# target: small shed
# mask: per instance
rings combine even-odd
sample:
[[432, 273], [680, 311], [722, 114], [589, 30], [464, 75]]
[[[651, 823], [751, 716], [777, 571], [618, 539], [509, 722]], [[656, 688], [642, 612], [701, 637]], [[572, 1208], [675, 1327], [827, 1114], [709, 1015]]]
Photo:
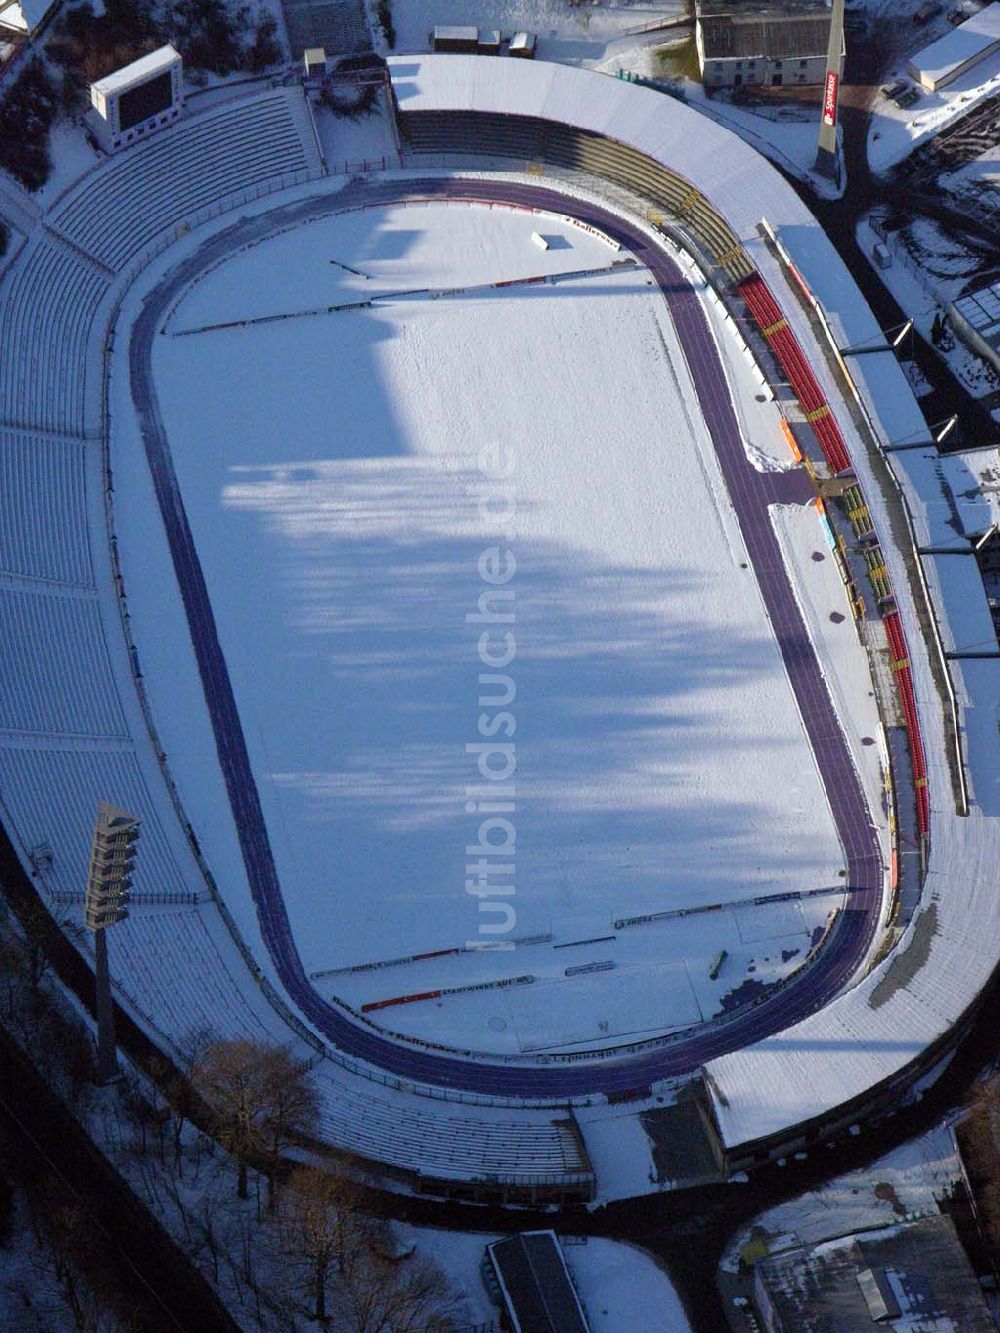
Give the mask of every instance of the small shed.
[[450, 25], [439, 25], [434, 28], [432, 36], [432, 48], [433, 52], [466, 53], [474, 54], [478, 51], [479, 35], [478, 28], [472, 26]]
[[314, 78], [322, 78], [326, 72], [326, 53], [324, 48], [320, 47], [306, 48], [303, 56], [305, 77], [309, 79]]
[[510, 56], [526, 59], [534, 59], [536, 52], [537, 38], [534, 33], [521, 31], [514, 33], [510, 41], [508, 51]]
[[491, 29], [478, 29], [477, 50], [479, 54], [498, 55], [500, 51], [501, 39], [501, 34], [499, 30]]

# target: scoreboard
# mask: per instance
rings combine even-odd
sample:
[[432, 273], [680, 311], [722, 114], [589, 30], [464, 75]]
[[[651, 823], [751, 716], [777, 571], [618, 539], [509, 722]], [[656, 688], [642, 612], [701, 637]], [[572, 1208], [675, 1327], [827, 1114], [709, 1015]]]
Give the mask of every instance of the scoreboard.
[[169, 44], [91, 84], [91, 118], [105, 147], [111, 151], [127, 146], [175, 120], [182, 109], [182, 63], [180, 55]]

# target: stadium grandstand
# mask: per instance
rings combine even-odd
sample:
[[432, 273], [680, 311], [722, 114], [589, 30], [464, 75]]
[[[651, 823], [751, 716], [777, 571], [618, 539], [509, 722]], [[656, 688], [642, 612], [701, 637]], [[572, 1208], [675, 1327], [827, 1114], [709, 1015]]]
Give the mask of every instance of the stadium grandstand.
[[[109, 798], [143, 819], [132, 915], [111, 934], [112, 966], [121, 1002], [179, 1059], [197, 1033], [268, 1034], [310, 1057], [323, 1100], [322, 1139], [384, 1167], [412, 1190], [529, 1204], [621, 1195], [649, 1176], [649, 1158], [626, 1171], [609, 1156], [606, 1179], [596, 1173], [586, 1137], [604, 1111], [620, 1125], [620, 1098], [634, 1098], [636, 1119], [663, 1095], [663, 1079], [703, 1072], [720, 1159], [733, 1171], [779, 1155], [877, 1109], [938, 1061], [969, 1020], [998, 960], [993, 870], [999, 849], [995, 661], [950, 662], [940, 639], [924, 640], [920, 617], [929, 607], [934, 625], [956, 625], [950, 582], [910, 578], [911, 553], [893, 543], [890, 504], [870, 463], [871, 450], [907, 444], [890, 455], [914, 546], [924, 543], [948, 506], [932, 440], [892, 352], [852, 359], [838, 350], [880, 340], [880, 332], [838, 256], [794, 191], [750, 147], [688, 107], [649, 90], [575, 68], [467, 56], [401, 56], [388, 62], [405, 153], [400, 188], [427, 168], [486, 167], [523, 174], [519, 185], [563, 194], [570, 214], [581, 191], [603, 190], [607, 209], [656, 245], [667, 237], [692, 255], [718, 295], [773, 355], [772, 374], [787, 376], [816, 440], [816, 470], [846, 482], [881, 545], [881, 652], [896, 684], [906, 729], [924, 882], [918, 909], [893, 949], [870, 968], [865, 949], [853, 961], [852, 986], [816, 984], [806, 1012], [795, 1011], [795, 984], [757, 1010], [703, 1033], [684, 1068], [670, 1043], [583, 1060], [498, 1062], [377, 1037], [349, 1014], [328, 1030], [329, 1015], [287, 960], [264, 957], [262, 939], [243, 940], [180, 806], [144, 695], [108, 506], [106, 380], [121, 303], [151, 260], [182, 239], [192, 269], [200, 260], [189, 233], [204, 224], [207, 256], [242, 233], [228, 215], [252, 203], [261, 219], [291, 186], [317, 197], [344, 184], [326, 179], [302, 90], [268, 88], [189, 117], [92, 169], [50, 206], [1, 280], [0, 347], [17, 349], [0, 382], [0, 637], [7, 660], [24, 663], [0, 688], [0, 789], [4, 824], [23, 864], [79, 949], [90, 948], [76, 921], [94, 808]], [[339, 1046], [329, 1033], [349, 1034], [356, 1051]], [[588, 1105], [586, 1127], [575, 1118], [575, 1104]], [[638, 1154], [643, 1139], [622, 1134]]]

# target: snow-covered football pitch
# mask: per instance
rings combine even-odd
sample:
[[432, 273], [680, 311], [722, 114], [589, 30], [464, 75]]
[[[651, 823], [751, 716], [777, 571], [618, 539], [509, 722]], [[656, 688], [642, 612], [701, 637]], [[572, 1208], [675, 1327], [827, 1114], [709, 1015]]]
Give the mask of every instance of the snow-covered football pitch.
[[[646, 271], [602, 238], [562, 218], [514, 209], [435, 202], [344, 211], [265, 238], [215, 267], [182, 296], [155, 344], [153, 372], [177, 477], [208, 586], [298, 950], [323, 996], [340, 998], [391, 1030], [473, 1049], [514, 1052], [611, 1043], [697, 1023], [797, 966], [842, 896], [844, 862], [832, 817], [665, 302]], [[122, 377], [115, 379], [112, 420], [116, 523], [132, 621], [154, 717], [187, 813], [229, 906], [257, 953], [262, 949], [165, 541]], [[823, 659], [833, 623], [852, 636], [846, 603], [812, 508], [777, 513], [776, 527]], [[780, 467], [783, 447], [776, 406], [759, 401], [735, 345], [723, 348], [747, 434], [748, 465]], [[868, 691], [839, 679], [832, 693], [841, 706]], [[844, 674], [865, 659], [850, 648], [832, 668]], [[386, 999], [442, 991], [427, 1000], [379, 1008]], [[528, 976], [534, 983], [462, 990]]]

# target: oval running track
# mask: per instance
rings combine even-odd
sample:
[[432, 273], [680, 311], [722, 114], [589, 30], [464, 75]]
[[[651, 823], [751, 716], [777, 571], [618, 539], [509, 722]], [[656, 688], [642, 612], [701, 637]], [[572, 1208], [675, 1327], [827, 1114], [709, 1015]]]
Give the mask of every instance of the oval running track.
[[[806, 502], [813, 494], [804, 472], [758, 473], [747, 460], [716, 343], [697, 294], [671, 256], [641, 229], [595, 204], [546, 188], [504, 180], [428, 178], [353, 184], [332, 194], [280, 206], [263, 216], [240, 219], [170, 271], [145, 301], [129, 342], [131, 390], [215, 736], [215, 742], [263, 939], [289, 998], [336, 1049], [405, 1080], [496, 1096], [553, 1099], [645, 1089], [655, 1080], [685, 1075], [712, 1058], [775, 1034], [827, 1004], [850, 979], [872, 942], [880, 913], [883, 873], [879, 844], [857, 774], [792, 587], [768, 513], [770, 503]], [[416, 200], [473, 201], [549, 210], [594, 226], [621, 242], [652, 274], [672, 316], [774, 633], [827, 794], [847, 865], [846, 906], [817, 959], [752, 1005], [635, 1051], [547, 1058], [476, 1056], [387, 1036], [322, 998], [310, 983], [295, 946], [236, 703], [218, 638], [211, 602], [186, 514], [152, 383], [152, 348], [158, 325], [179, 291], [207, 267], [261, 234], [361, 204], [385, 205]]]

